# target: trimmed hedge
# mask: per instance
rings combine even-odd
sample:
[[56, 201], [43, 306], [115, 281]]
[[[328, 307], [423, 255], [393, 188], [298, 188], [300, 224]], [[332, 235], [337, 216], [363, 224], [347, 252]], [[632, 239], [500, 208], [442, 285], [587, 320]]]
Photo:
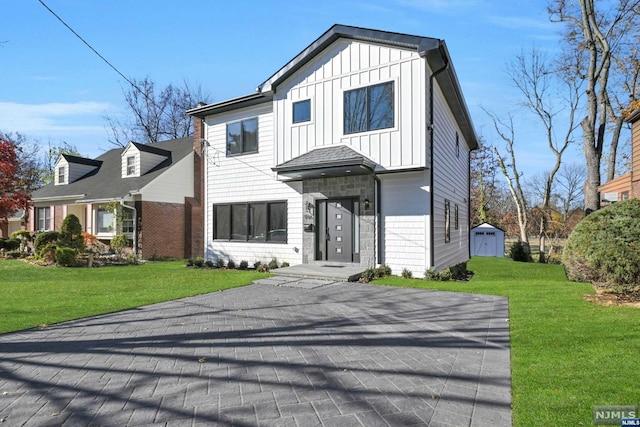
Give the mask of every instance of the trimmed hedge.
[[51, 244], [56, 244], [59, 237], [59, 232], [55, 231], [44, 231], [46, 232], [41, 232], [37, 234], [34, 240], [34, 250], [37, 255], [41, 256], [41, 251], [46, 247]]
[[569, 237], [564, 248], [562, 259], [568, 278], [574, 281], [591, 282], [598, 285], [623, 290], [640, 284], [640, 199], [632, 199], [625, 201], [619, 202], [590, 214], [577, 225]]
[[68, 267], [74, 265], [76, 260], [76, 253], [75, 249], [66, 247], [60, 247], [56, 249], [55, 255], [57, 264], [63, 266]]

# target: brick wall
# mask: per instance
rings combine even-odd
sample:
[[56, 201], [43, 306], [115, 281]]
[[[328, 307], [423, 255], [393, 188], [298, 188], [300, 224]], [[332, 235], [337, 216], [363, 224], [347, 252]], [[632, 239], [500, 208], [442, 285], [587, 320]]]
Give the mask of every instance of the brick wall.
[[180, 204], [149, 202], [141, 202], [141, 220], [139, 237], [140, 256], [146, 259], [157, 257], [168, 257], [185, 258], [185, 205]]

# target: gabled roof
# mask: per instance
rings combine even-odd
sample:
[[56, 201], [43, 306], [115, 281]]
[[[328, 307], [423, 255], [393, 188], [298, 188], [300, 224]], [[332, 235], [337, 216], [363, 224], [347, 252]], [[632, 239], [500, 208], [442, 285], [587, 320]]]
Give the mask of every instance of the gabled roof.
[[315, 149], [276, 166], [272, 170], [283, 176], [297, 179], [318, 177], [323, 176], [342, 176], [350, 174], [355, 175], [369, 173], [375, 169], [376, 163], [372, 160], [349, 147], [344, 145], [331, 146]]
[[171, 155], [171, 151], [170, 151], [156, 147], [157, 144], [145, 144], [137, 143], [132, 141], [130, 144], [134, 146], [140, 151], [163, 156], [167, 157]]
[[119, 199], [125, 197], [131, 192], [136, 192], [152, 181], [177, 162], [193, 151], [193, 141], [192, 137], [183, 138], [159, 142], [152, 144], [139, 144], [147, 151], [152, 150], [168, 154], [168, 158], [153, 169], [142, 176], [122, 178], [121, 155], [125, 148], [112, 149], [93, 160], [99, 163], [99, 168], [92, 173], [72, 183], [62, 186], [51, 183], [33, 192], [32, 199], [36, 203], [40, 201], [67, 200], [71, 197], [76, 200], [106, 200]]
[[477, 228], [490, 228], [497, 229], [501, 231], [506, 232], [505, 230], [500, 227], [497, 226], [487, 222], [483, 222], [483, 223], [471, 228], [471, 230], [473, 230]]
[[336, 24], [317, 39], [270, 77], [257, 88], [257, 93], [214, 104], [204, 105], [188, 110], [187, 114], [202, 118], [209, 114], [214, 114], [260, 103], [270, 101], [280, 84], [312, 60], [332, 43], [341, 38], [381, 44], [416, 50], [418, 54], [426, 59], [449, 105], [465, 139], [471, 149], [476, 149], [478, 145], [477, 137], [448, 51], [445, 42], [439, 39]]
[[69, 163], [79, 164], [98, 167], [100, 166], [102, 162], [98, 160], [91, 159], [72, 155], [68, 154], [61, 154], [61, 158], [62, 157]]

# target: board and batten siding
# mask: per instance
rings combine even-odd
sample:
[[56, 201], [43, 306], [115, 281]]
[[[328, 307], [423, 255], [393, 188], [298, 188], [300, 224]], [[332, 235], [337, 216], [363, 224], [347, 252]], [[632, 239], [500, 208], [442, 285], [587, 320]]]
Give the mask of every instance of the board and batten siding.
[[[205, 120], [205, 138], [210, 145], [205, 150], [205, 258], [213, 259], [233, 260], [236, 264], [245, 259], [251, 265], [257, 260], [267, 262], [274, 258], [281, 262], [285, 261], [291, 264], [298, 264], [302, 262], [302, 187], [301, 183], [286, 184], [277, 180], [276, 173], [271, 170], [274, 165], [274, 143], [273, 124], [274, 120], [271, 102], [259, 105], [213, 116], [208, 116]], [[287, 201], [287, 243], [256, 243], [213, 240], [213, 204], [229, 203], [265, 202], [268, 201]], [[258, 117], [258, 153], [226, 157], [226, 124], [236, 121]]]
[[193, 160], [194, 154], [190, 153], [174, 164], [167, 170], [141, 189], [142, 197], [143, 201], [181, 204], [185, 204], [185, 197], [193, 197], [193, 179], [194, 173]]
[[[425, 120], [426, 98], [426, 62], [415, 51], [344, 39], [338, 40], [278, 87], [274, 100], [277, 149], [275, 160], [278, 165], [315, 148], [335, 144], [346, 144], [388, 169], [426, 167], [426, 125]], [[395, 123], [393, 128], [344, 135], [343, 116], [343, 95], [345, 91], [390, 81], [394, 82]], [[292, 103], [307, 99], [311, 101], [311, 120], [303, 123], [292, 124]]]
[[410, 270], [414, 277], [423, 277], [430, 259], [429, 230], [429, 171], [424, 171], [415, 172], [397, 173], [379, 175], [381, 190], [381, 223], [383, 262], [391, 267], [393, 274], [400, 275], [404, 268]]
[[[434, 92], [434, 130], [433, 165], [434, 183], [433, 187], [434, 195], [434, 268], [438, 270], [467, 261], [469, 256], [469, 147], [456, 123], [440, 89], [436, 85]], [[450, 242], [445, 241], [445, 200], [450, 201]], [[458, 205], [458, 229], [455, 228], [455, 205]], [[456, 153], [456, 132], [459, 140], [459, 157]]]

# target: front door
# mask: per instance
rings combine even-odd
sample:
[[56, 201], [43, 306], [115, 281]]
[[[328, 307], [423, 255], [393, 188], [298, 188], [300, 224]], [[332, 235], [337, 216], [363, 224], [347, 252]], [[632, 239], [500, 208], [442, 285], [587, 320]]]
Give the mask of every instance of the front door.
[[345, 262], [353, 262], [353, 200], [349, 199], [343, 199], [339, 200], [326, 200], [326, 228], [325, 232], [326, 246], [326, 260], [330, 261]]

